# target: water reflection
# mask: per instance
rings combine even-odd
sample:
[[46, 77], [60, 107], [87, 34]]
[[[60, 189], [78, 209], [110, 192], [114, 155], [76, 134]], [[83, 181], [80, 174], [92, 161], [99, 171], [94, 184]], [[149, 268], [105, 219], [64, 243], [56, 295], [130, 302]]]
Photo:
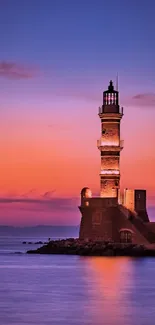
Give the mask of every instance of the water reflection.
[[90, 305], [90, 311], [94, 320], [94, 324], [103, 324], [103, 320], [106, 325], [123, 324], [131, 325], [130, 317], [132, 312], [130, 304], [130, 291], [132, 286], [133, 278], [133, 266], [132, 259], [128, 258], [107, 258], [93, 257], [87, 259], [87, 262], [85, 266], [86, 276], [86, 280], [90, 282], [91, 280], [91, 289], [89, 289]]
[[26, 325], [30, 324], [35, 325], [109, 325], [154, 325], [155, 313], [154, 303], [155, 299], [155, 283], [154, 279], [155, 259], [110, 258], [101, 258], [55, 255], [17, 255], [11, 254], [0, 259], [0, 324], [7, 325]]

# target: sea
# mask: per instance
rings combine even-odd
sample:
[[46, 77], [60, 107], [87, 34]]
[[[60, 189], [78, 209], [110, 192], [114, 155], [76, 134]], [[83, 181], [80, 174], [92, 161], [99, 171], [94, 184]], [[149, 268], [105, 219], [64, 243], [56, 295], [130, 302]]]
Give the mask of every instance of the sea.
[[34, 228], [30, 229], [24, 229], [5, 228], [0, 230], [0, 325], [107, 325], [155, 325], [155, 258], [105, 257], [87, 257], [60, 255], [29, 255], [25, 252], [30, 249], [36, 248], [40, 245], [34, 244], [23, 244], [23, 241], [31, 242], [44, 241], [48, 240], [50, 233], [52, 233], [52, 238], [73, 237], [77, 235], [77, 229], [61, 232], [56, 231], [54, 237], [54, 232], [41, 227], [38, 229]]

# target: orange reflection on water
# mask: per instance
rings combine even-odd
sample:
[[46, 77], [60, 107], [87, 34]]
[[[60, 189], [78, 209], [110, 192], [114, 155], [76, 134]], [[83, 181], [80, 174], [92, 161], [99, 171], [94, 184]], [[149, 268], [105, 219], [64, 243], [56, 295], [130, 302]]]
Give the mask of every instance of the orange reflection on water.
[[127, 257], [120, 257], [115, 258], [111, 257], [93, 257], [87, 259], [86, 264], [86, 279], [89, 283], [89, 292], [88, 292], [90, 299], [90, 313], [92, 314], [92, 318], [94, 318], [94, 325], [96, 321], [99, 325], [103, 320], [105, 324], [116, 325], [114, 324], [130, 325], [130, 316], [132, 312], [130, 306], [130, 289], [133, 284], [133, 266], [132, 259]]

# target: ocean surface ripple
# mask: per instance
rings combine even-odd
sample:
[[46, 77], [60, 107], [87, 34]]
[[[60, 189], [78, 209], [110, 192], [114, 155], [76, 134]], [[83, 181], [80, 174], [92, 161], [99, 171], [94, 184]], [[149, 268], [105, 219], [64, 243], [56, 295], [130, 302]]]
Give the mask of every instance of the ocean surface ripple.
[[147, 258], [110, 257], [89, 257], [50, 255], [28, 255], [24, 253], [29, 248], [22, 245], [23, 238], [1, 238], [0, 241], [0, 324], [5, 325], [45, 325], [49, 324], [56, 325], [117, 325], [154, 325], [155, 313], [155, 283], [154, 279], [155, 271], [155, 259]]

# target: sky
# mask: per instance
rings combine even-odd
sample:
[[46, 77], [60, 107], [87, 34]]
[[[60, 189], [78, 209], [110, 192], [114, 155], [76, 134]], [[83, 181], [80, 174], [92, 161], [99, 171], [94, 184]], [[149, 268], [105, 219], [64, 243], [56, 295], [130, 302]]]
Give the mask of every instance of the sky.
[[119, 77], [120, 105], [124, 107], [124, 114], [121, 124], [121, 137], [124, 141], [124, 148], [121, 154], [121, 188], [143, 188], [147, 190], [147, 204], [152, 220], [155, 215], [155, 181], [153, 176], [155, 163], [155, 151], [154, 147], [155, 131], [154, 123], [155, 119], [155, 41], [154, 37], [155, 23], [154, 17], [155, 7], [154, 0], [116, 0], [107, 1], [99, 0], [29, 0], [25, 1], [17, 0], [0, 0], [0, 155], [0, 225], [28, 225], [49, 224], [78, 225], [80, 221], [80, 213], [78, 207], [80, 200], [80, 191], [85, 186], [90, 187], [94, 195], [99, 195], [100, 154], [97, 148], [97, 141], [100, 137], [100, 120], [98, 116], [98, 108], [102, 103], [102, 92], [107, 89], [110, 78], [115, 84], [117, 72]]

